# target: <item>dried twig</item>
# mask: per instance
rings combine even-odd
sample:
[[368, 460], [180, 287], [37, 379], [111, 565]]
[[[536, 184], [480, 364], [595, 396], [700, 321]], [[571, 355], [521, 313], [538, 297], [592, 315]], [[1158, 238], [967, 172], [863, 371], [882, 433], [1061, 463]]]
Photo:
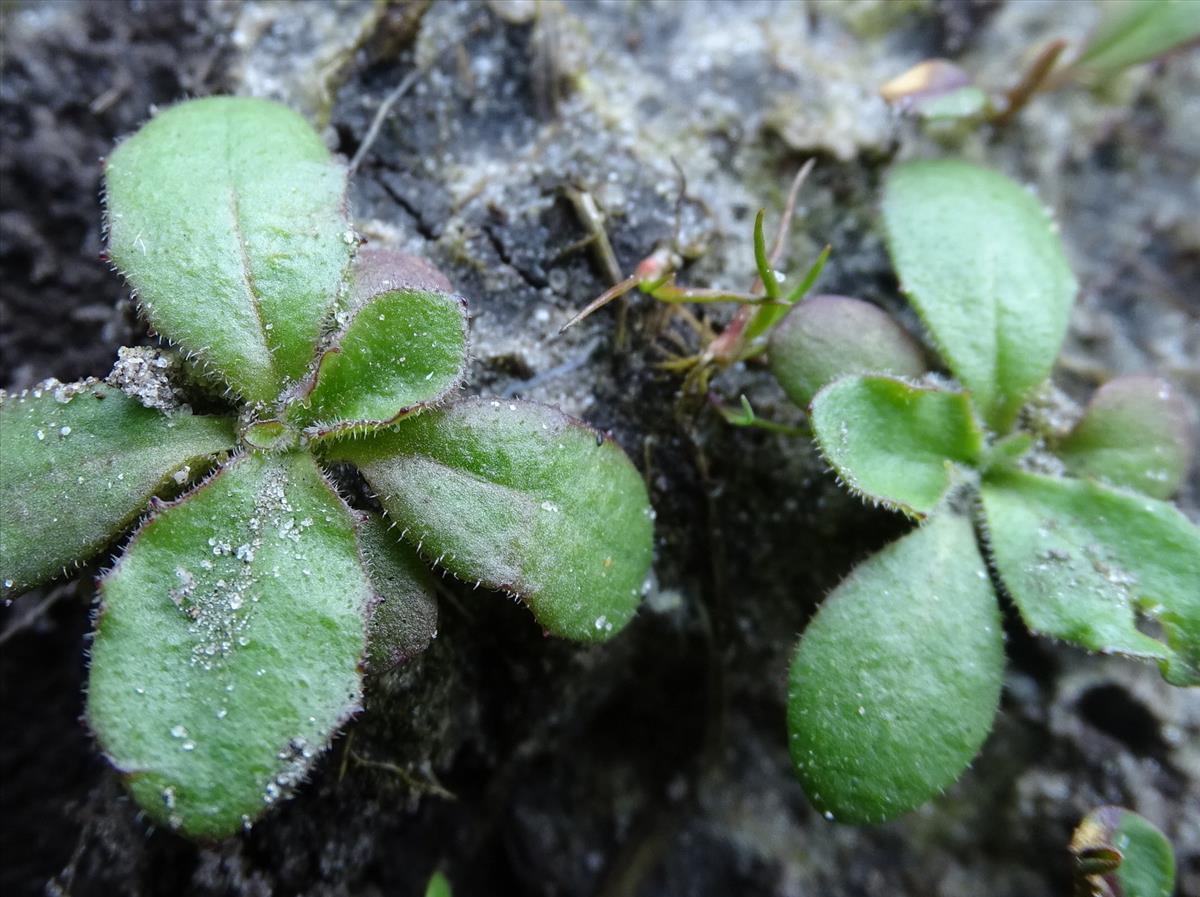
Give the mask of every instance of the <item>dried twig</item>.
[[409, 91], [424, 72], [419, 68], [412, 71], [387, 95], [378, 108], [365, 136], [353, 156], [348, 167], [348, 173], [353, 174], [378, 136], [382, 124], [394, 104]]

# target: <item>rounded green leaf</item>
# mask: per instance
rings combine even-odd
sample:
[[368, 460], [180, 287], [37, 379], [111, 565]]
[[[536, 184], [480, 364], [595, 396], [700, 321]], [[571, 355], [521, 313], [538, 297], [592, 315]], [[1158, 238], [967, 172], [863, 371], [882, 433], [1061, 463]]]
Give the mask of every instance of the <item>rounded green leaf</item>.
[[830, 818], [857, 823], [883, 822], [913, 809], [956, 781], [988, 735], [998, 703], [1004, 663], [1000, 612], [968, 519], [942, 514], [859, 565], [826, 600], [800, 640], [790, 671], [788, 709], [790, 755], [811, 802]]
[[914, 161], [895, 168], [888, 179], [883, 202], [883, 218], [889, 250], [904, 291], [921, 316], [949, 367], [972, 393], [987, 422], [1001, 433], [1009, 428], [1026, 396], [1049, 375], [1064, 338], [1076, 286], [1050, 216], [1031, 192], [998, 173], [956, 160]]
[[[1041, 476], [1017, 470], [996, 468], [988, 472], [982, 492], [991, 550], [999, 575], [1030, 629], [1092, 650], [1160, 660], [1166, 679], [1174, 684], [1200, 684], [1200, 531], [1170, 504], [1087, 481]], [[1166, 631], [1167, 645], [1139, 630], [1139, 614], [1158, 620]]]
[[360, 665], [365, 647], [365, 620], [372, 593], [358, 552], [353, 517], [307, 454], [276, 456], [244, 455], [188, 496], [150, 519], [136, 534], [122, 559], [102, 582], [88, 693], [88, 717], [103, 749], [124, 776], [137, 801], [152, 818], [194, 837], [210, 839], [227, 836], [256, 818], [301, 781], [336, 729], [361, 705]]
[[187, 101], [158, 114], [114, 151], [106, 166], [107, 221], [111, 257], [130, 282], [149, 321], [158, 332], [213, 367], [225, 381], [249, 401], [267, 403], [308, 370], [322, 328], [335, 301], [356, 242], [344, 209], [345, 174], [304, 119], [277, 103], [251, 98], [218, 97]]
[[847, 374], [885, 373], [914, 379], [926, 372], [922, 354], [915, 342], [886, 312], [862, 300], [839, 296], [816, 296], [795, 306], [772, 332], [769, 349], [769, 359], [772, 372], [788, 396], [799, 406], [806, 408], [821, 388]]
[[1101, 894], [1113, 897], [1170, 897], [1174, 892], [1176, 870], [1174, 853], [1170, 843], [1162, 832], [1148, 820], [1136, 813], [1118, 806], [1104, 806], [1092, 811], [1081, 821], [1072, 838], [1071, 851], [1076, 861], [1077, 892], [1083, 894]]
[[652, 514], [641, 477], [617, 444], [553, 408], [527, 402], [470, 399], [406, 419], [392, 429], [332, 445], [330, 456], [357, 464], [401, 533], [428, 559], [463, 580], [521, 596], [546, 631], [582, 641], [603, 641], [619, 631], [634, 614], [652, 557]]
[[918, 518], [932, 512], [953, 484], [964, 476], [963, 468], [979, 464], [983, 453], [983, 435], [976, 423], [968, 397], [960, 392], [915, 386], [900, 380], [882, 376], [847, 376], [822, 389], [812, 402], [811, 423], [821, 452], [848, 487], [857, 494]]
[[1083, 417], [1056, 449], [1072, 474], [1095, 477], [1113, 485], [1131, 488], [1155, 498], [1167, 499], [1181, 487], [1191, 461], [1192, 448], [1188, 405], [1183, 396], [1166, 381], [1150, 376], [1131, 375], [1110, 380], [1095, 393]]
[[326, 436], [344, 430], [383, 426], [443, 399], [463, 383], [467, 360], [467, 320], [465, 299], [447, 294], [414, 289], [400, 289], [375, 295], [361, 306], [319, 362], [311, 389], [290, 412], [305, 423], [311, 436]]
[[166, 414], [146, 407], [112, 387], [95, 381], [67, 385], [49, 380], [30, 391], [10, 396], [0, 391], [0, 564], [1, 595], [18, 593], [50, 579], [88, 558], [116, 538], [145, 508], [151, 496], [170, 485], [186, 483], [193, 469], [205, 468], [213, 456], [236, 443], [232, 421], [177, 412]]
[[374, 594], [368, 640], [368, 670], [374, 674], [386, 671], [422, 653], [437, 635], [438, 607], [431, 572], [412, 547], [399, 540], [382, 518], [373, 513], [365, 516], [358, 526], [359, 543]]

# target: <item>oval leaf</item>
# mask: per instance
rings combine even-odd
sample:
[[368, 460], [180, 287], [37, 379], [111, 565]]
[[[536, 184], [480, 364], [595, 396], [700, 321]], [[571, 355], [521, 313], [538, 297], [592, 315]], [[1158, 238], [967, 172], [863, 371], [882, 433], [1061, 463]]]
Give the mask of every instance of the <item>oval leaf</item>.
[[812, 403], [811, 424], [822, 453], [849, 488], [857, 494], [918, 518], [932, 511], [955, 482], [964, 476], [962, 468], [978, 464], [983, 453], [983, 435], [975, 422], [969, 400], [964, 393], [916, 386], [884, 376], [848, 376], [822, 389]]
[[790, 670], [788, 712], [791, 756], [807, 794], [817, 808], [844, 822], [883, 822], [915, 808], [957, 780], [987, 738], [998, 703], [1004, 664], [1000, 613], [969, 520], [943, 514], [860, 564], [823, 604], [801, 639]]
[[[1030, 630], [1099, 651], [1162, 660], [1165, 678], [1175, 684], [1200, 684], [1200, 531], [1170, 504], [1111, 489], [1094, 482], [1042, 476], [1015, 470], [995, 469], [989, 473], [982, 492], [991, 550], [999, 574]], [[1159, 621], [1166, 630], [1168, 645], [1142, 632], [1137, 625], [1138, 613]]]
[[375, 597], [368, 637], [368, 664], [370, 673], [378, 674], [405, 662], [425, 650], [437, 634], [438, 608], [433, 581], [429, 569], [412, 547], [400, 541], [382, 518], [370, 513], [358, 525], [359, 543]]
[[138, 531], [117, 567], [103, 579], [88, 691], [88, 716], [99, 742], [126, 779], [136, 799], [151, 817], [189, 835], [209, 839], [227, 836], [252, 821], [301, 781], [336, 729], [361, 705], [360, 665], [365, 645], [365, 618], [371, 594], [359, 554], [351, 514], [306, 453], [279, 457], [245, 455], [188, 496], [151, 519]]
[[1159, 829], [1139, 814], [1117, 806], [1105, 806], [1092, 811], [1082, 821], [1074, 833], [1070, 847], [1076, 861], [1077, 892], [1081, 894], [1100, 894], [1115, 897], [1172, 897], [1175, 883], [1175, 857], [1170, 843]]
[[150, 323], [158, 332], [213, 367], [246, 400], [264, 403], [274, 399], [288, 382], [300, 380], [310, 365], [320, 333], [336, 298], [355, 243], [344, 208], [345, 174], [304, 119], [281, 105], [260, 99], [223, 97], [186, 101], [159, 114], [116, 148], [106, 167], [107, 218], [111, 258], [129, 280]]
[[322, 355], [311, 390], [291, 412], [308, 425], [309, 436], [327, 436], [342, 430], [381, 427], [440, 400], [463, 383], [467, 360], [467, 321], [465, 300], [445, 293], [411, 289], [401, 289], [376, 295], [361, 306], [330, 349]]
[[1027, 394], [1048, 377], [1064, 337], [1076, 286], [1049, 214], [1029, 191], [1000, 174], [957, 160], [909, 162], [896, 168], [889, 177], [883, 201], [883, 220], [890, 252], [904, 291], [924, 320], [949, 367], [974, 396], [986, 420], [1001, 433], [1008, 429]]
[[1155, 377], [1134, 375], [1116, 378], [1102, 386], [1094, 395], [1083, 417], [1056, 449], [1071, 472], [1077, 475], [1095, 477], [1113, 485], [1131, 488], [1155, 498], [1167, 499], [1181, 487], [1191, 461], [1191, 440], [1188, 406], [1182, 395], [1167, 382]]
[[922, 376], [925, 366], [920, 349], [909, 335], [884, 311], [862, 300], [839, 296], [816, 296], [794, 307], [771, 334], [769, 357], [772, 372], [789, 397], [799, 406], [806, 408], [822, 387], [847, 374], [885, 373], [912, 378]]
[[50, 381], [13, 397], [0, 393], [0, 443], [3, 447], [3, 461], [0, 465], [0, 575], [4, 595], [16, 594], [55, 577], [110, 543], [142, 512], [151, 496], [173, 483], [186, 483], [192, 467], [206, 466], [214, 454], [230, 448], [236, 441], [232, 421], [177, 412], [168, 415], [146, 407], [112, 387], [96, 382], [65, 384]]
[[428, 558], [461, 579], [517, 595], [527, 603], [542, 626], [553, 634], [584, 641], [603, 641], [619, 631], [634, 614], [652, 555], [652, 514], [641, 477], [617, 445], [555, 409], [527, 402], [472, 399], [407, 419], [394, 428], [332, 446], [331, 456], [356, 463], [403, 534]]

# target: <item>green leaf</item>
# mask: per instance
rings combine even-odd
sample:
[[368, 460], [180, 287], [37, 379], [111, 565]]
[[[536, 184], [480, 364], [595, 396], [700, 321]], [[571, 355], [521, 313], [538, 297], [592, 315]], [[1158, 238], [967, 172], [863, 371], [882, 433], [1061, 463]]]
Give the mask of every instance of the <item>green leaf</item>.
[[809, 293], [819, 277], [831, 254], [832, 247], [827, 245], [821, 251], [805, 273], [787, 295], [782, 297], [782, 305], [765, 305], [758, 307], [747, 326], [744, 335], [744, 342], [749, 343], [757, 340], [772, 329], [789, 311], [791, 307], [796, 305]]
[[883, 203], [883, 218], [889, 249], [903, 289], [924, 320], [949, 367], [972, 393], [987, 422], [1000, 433], [1007, 432], [1027, 394], [1048, 377], [1064, 337], [1076, 286], [1049, 214], [1029, 191], [1000, 174], [957, 160], [909, 162], [894, 169], [888, 180]]
[[247, 825], [299, 783], [334, 733], [361, 705], [360, 665], [365, 647], [365, 620], [372, 593], [359, 554], [352, 515], [306, 453], [279, 456], [246, 455], [222, 469], [213, 479], [142, 526], [114, 570], [103, 579], [88, 693], [88, 717], [103, 749], [124, 776], [137, 801], [151, 817], [196, 838], [222, 838]]
[[812, 403], [811, 424], [821, 452], [852, 492], [919, 518], [932, 511], [951, 487], [965, 476], [964, 468], [979, 464], [983, 453], [983, 435], [975, 422], [968, 397], [961, 392], [919, 387], [885, 376], [846, 376], [821, 390]]
[[366, 564], [375, 599], [369, 630], [368, 645], [368, 669], [375, 674], [386, 671], [422, 653], [437, 634], [438, 608], [433, 581], [428, 567], [410, 546], [400, 541], [382, 518], [370, 513], [358, 526], [359, 545]]
[[756, 217], [753, 234], [753, 241], [756, 267], [765, 294], [768, 299], [775, 300], [779, 299], [780, 293], [779, 283], [769, 261], [764, 237], [763, 226], [765, 211], [760, 208]]
[[740, 409], [735, 409], [721, 405], [715, 405], [715, 410], [732, 426], [757, 428], [790, 436], [801, 436], [808, 435], [808, 429], [758, 417], [745, 395], [740, 395]]
[[815, 296], [792, 309], [771, 334], [769, 359], [772, 372], [791, 400], [801, 407], [807, 407], [820, 388], [847, 374], [889, 373], [901, 377], [920, 377], [926, 370], [921, 351], [912, 338], [886, 312], [862, 300], [839, 296]]
[[357, 464], [390, 516], [423, 555], [461, 579], [521, 596], [547, 632], [582, 641], [604, 641], [622, 628], [634, 614], [652, 555], [652, 514], [640, 475], [615, 443], [555, 409], [527, 402], [470, 399], [404, 420], [394, 428], [332, 445], [330, 456]]
[[942, 95], [928, 98], [917, 105], [917, 110], [923, 118], [933, 120], [951, 120], [972, 119], [982, 115], [987, 111], [989, 104], [988, 95], [976, 85], [968, 85]]
[[[1093, 650], [1160, 660], [1166, 679], [1174, 684], [1200, 684], [1200, 531], [1170, 504], [1085, 481], [1047, 477], [1014, 470], [992, 469], [984, 482], [983, 499], [993, 557], [1001, 578], [1030, 629]], [[1158, 620], [1166, 632], [1168, 645], [1138, 630], [1137, 614]]]
[[430, 878], [427, 885], [425, 893], [425, 897], [452, 897], [452, 892], [450, 884], [446, 876], [441, 871], [436, 871]]
[[153, 495], [170, 485], [186, 483], [192, 468], [206, 467], [212, 456], [236, 443], [232, 421], [177, 412], [169, 415], [147, 408], [112, 387], [92, 381], [68, 385], [50, 381], [13, 397], [0, 394], [0, 442], [4, 448], [0, 469], [0, 574], [3, 596], [18, 593], [50, 579], [98, 552], [131, 524]]
[[1076, 861], [1077, 892], [1083, 894], [1104, 894], [1113, 897], [1172, 897], [1175, 884], [1175, 859], [1171, 844], [1159, 829], [1139, 814], [1117, 806], [1105, 806], [1092, 811], [1082, 821], [1073, 835], [1071, 849]]
[[327, 436], [342, 430], [384, 426], [439, 401], [463, 383], [467, 360], [467, 321], [465, 300], [444, 293], [404, 289], [377, 294], [362, 305], [318, 363], [311, 391], [290, 412], [308, 426], [310, 436]]
[[304, 119], [279, 104], [257, 99], [222, 97], [188, 101], [160, 113], [115, 149], [105, 169], [109, 240], [112, 259], [129, 280], [152, 327], [213, 368], [247, 401], [266, 403], [305, 374], [340, 287], [356, 241], [345, 213], [345, 174]]
[[1056, 449], [1072, 474], [1098, 478], [1113, 485], [1131, 488], [1155, 498], [1166, 499], [1178, 491], [1184, 481], [1191, 459], [1190, 426], [1187, 401], [1169, 383], [1154, 377], [1134, 375], [1116, 378], [1102, 386], [1094, 395], [1083, 417]]
[[880, 823], [915, 808], [954, 782], [975, 756], [990, 730], [1002, 684], [1004, 661], [1000, 612], [968, 519], [942, 514], [859, 565], [823, 604], [801, 639], [790, 670], [788, 712], [791, 757], [811, 802], [828, 816], [854, 823]]
[[1017, 466], [1020, 461], [1035, 445], [1035, 438], [1030, 432], [1018, 430], [995, 441], [988, 446], [981, 467], [985, 472], [995, 466]]
[[1193, 0], [1143, 0], [1116, 2], [1109, 1], [1105, 6], [1102, 22], [1072, 67], [1089, 75], [1107, 77], [1127, 67], [1151, 60], [1200, 38], [1200, 5]]

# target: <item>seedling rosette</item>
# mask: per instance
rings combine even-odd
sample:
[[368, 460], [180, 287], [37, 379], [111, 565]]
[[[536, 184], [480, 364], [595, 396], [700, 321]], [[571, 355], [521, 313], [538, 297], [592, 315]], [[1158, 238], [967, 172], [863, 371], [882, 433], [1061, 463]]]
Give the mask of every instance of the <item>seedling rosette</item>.
[[[423, 650], [437, 627], [429, 567], [522, 599], [548, 634], [592, 643], [611, 638], [634, 616], [653, 550], [651, 513], [642, 479], [616, 443], [550, 406], [461, 397], [469, 347], [466, 304], [428, 264], [386, 251], [360, 251], [345, 203], [346, 174], [304, 120], [282, 106], [254, 99], [214, 98], [183, 103], [159, 114], [115, 150], [105, 168], [110, 259], [130, 282], [146, 321], [182, 355], [191, 380], [220, 384], [226, 415], [149, 407], [106, 383], [47, 384], [1, 401], [0, 571], [6, 596], [19, 594], [103, 553], [136, 522], [136, 529], [100, 581], [86, 714], [99, 742], [149, 817], [195, 838], [218, 839], [248, 825], [302, 781], [338, 729], [360, 708], [364, 665], [382, 669]], [[329, 465], [355, 464], [378, 504], [351, 508], [329, 477]]]
[[982, 747], [998, 705], [1005, 664], [999, 595], [1006, 595], [1031, 631], [1094, 651], [1155, 661], [1170, 684], [1200, 685], [1200, 530], [1168, 501], [1185, 479], [1191, 453], [1187, 405], [1169, 383], [1147, 376], [1117, 378], [1100, 389], [1080, 418], [1064, 428], [1038, 406], [1066, 331], [1076, 286], [1050, 217], [1032, 194], [996, 172], [955, 161], [920, 161], [899, 165], [888, 179], [883, 205], [884, 230], [899, 279], [952, 378], [927, 373], [920, 348], [884, 311], [844, 297], [820, 297], [799, 304], [771, 333], [770, 360], [775, 376], [792, 399], [806, 408], [818, 448], [844, 485], [866, 500], [903, 513], [920, 524], [912, 532], [859, 565], [825, 601], [798, 644], [789, 676], [788, 725], [794, 765], [814, 804], [833, 818], [853, 822], [883, 822], [917, 806], [955, 782]]

